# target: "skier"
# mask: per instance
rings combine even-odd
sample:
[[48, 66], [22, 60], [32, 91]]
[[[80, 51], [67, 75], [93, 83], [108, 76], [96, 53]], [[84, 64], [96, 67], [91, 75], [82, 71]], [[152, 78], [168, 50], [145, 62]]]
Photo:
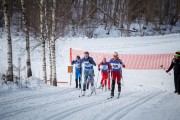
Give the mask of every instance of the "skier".
[[107, 79], [108, 81], [108, 88], [110, 91], [110, 79], [109, 74], [110, 70], [110, 66], [109, 62], [106, 61], [106, 58], [103, 58], [102, 62], [98, 65], [98, 70], [101, 71], [102, 79], [101, 80], [101, 84], [100, 89], [102, 86], [102, 90], [105, 86], [105, 92], [107, 89], [107, 85], [106, 87], [107, 83]]
[[81, 59], [79, 55], [77, 55], [76, 60], [73, 60], [71, 64], [71, 65], [75, 65], [75, 79], [76, 85], [76, 89], [78, 89], [78, 78], [79, 80], [79, 89], [81, 89], [81, 78], [82, 70]]
[[85, 51], [87, 52], [84, 52], [84, 58], [82, 58], [82, 64], [84, 65], [83, 70], [84, 68], [84, 79], [83, 88], [83, 92], [82, 96], [85, 96], [86, 87], [87, 83], [87, 80], [90, 79], [91, 87], [91, 94], [95, 91], [94, 84], [94, 71], [93, 66], [96, 66], [96, 64], [93, 59], [93, 58], [89, 56], [89, 52]]
[[179, 96], [180, 94], [180, 51], [177, 51], [174, 55], [174, 57], [168, 70], [166, 70], [167, 73], [174, 68], [174, 79], [175, 89], [174, 93], [178, 93]]
[[118, 98], [119, 98], [121, 90], [121, 84], [122, 70], [121, 66], [123, 66], [125, 69], [125, 66], [121, 59], [119, 59], [118, 54], [119, 53], [115, 52], [114, 51], [113, 58], [110, 59], [111, 71], [112, 80], [111, 91], [111, 98], [115, 97], [114, 96], [115, 82], [117, 82], [118, 86]]

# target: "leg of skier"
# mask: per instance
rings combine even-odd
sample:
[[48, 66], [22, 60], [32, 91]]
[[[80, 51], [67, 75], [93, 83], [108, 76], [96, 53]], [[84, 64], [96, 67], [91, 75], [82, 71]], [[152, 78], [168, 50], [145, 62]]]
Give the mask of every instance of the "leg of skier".
[[106, 73], [102, 72], [102, 81], [101, 86], [102, 84], [102, 91], [104, 89], [105, 83], [105, 74]]
[[[94, 70], [91, 70], [89, 74], [91, 86], [91, 93], [92, 95], [95, 91], [94, 82]], [[96, 94], [96, 93], [95, 92], [95, 94]]]
[[110, 90], [110, 73], [108, 73], [108, 90]]
[[174, 81], [175, 89], [175, 93], [177, 93], [178, 92], [177, 87], [178, 83], [177, 85], [178, 78], [178, 74], [176, 73], [174, 73]]
[[86, 87], [88, 76], [88, 71], [86, 69], [84, 72], [84, 79], [83, 88], [83, 92], [82, 96], [85, 96]]
[[179, 96], [180, 94], [180, 74], [178, 74], [177, 81], [177, 90]]
[[108, 72], [106, 72], [105, 75], [104, 83], [105, 91], [107, 91], [107, 84], [108, 76]]
[[111, 98], [115, 97], [114, 96], [115, 83], [115, 80], [112, 80], [112, 82], [111, 89], [112, 87], [111, 92]]
[[120, 97], [121, 87], [121, 73], [119, 72], [117, 72], [117, 78], [118, 90], [118, 99]]
[[77, 90], [78, 86], [78, 71], [76, 71], [75, 74], [75, 83], [76, 83], [75, 87]]

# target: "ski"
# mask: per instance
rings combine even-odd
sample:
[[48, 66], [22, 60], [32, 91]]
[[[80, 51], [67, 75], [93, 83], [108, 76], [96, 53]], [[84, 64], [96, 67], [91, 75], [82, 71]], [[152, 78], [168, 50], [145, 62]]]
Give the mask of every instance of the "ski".
[[109, 97], [106, 99], [110, 100], [108, 99], [113, 99], [115, 97]]
[[88, 97], [92, 96], [92, 94], [96, 91], [92, 91], [88, 96]]

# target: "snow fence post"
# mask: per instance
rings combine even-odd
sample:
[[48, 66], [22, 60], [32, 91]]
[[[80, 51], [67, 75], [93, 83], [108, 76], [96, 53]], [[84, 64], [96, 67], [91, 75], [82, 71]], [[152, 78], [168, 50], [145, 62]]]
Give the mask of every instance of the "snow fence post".
[[73, 66], [68, 66], [68, 73], [70, 73], [70, 84], [71, 86], [72, 76], [73, 70]]
[[70, 64], [72, 61], [72, 48], [70, 48]]

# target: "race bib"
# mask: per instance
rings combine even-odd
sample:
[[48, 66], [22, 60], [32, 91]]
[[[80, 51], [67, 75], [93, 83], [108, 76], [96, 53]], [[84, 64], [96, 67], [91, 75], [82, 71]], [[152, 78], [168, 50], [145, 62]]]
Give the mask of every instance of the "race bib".
[[122, 65], [113, 63], [111, 65], [113, 70], [114, 69], [120, 69], [122, 67], [120, 66]]
[[108, 68], [108, 66], [106, 65], [100, 65], [100, 69], [103, 70], [107, 70]]
[[92, 65], [88, 62], [84, 62], [84, 66], [87, 67], [91, 67]]

